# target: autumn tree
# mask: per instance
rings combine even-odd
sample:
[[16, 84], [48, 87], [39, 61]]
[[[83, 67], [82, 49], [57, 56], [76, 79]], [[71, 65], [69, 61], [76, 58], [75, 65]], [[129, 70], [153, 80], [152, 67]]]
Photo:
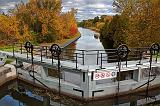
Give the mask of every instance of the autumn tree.
[[[63, 39], [68, 37], [65, 36], [70, 36], [71, 34], [75, 35], [77, 32], [77, 28], [75, 16], [74, 17], [75, 11], [72, 10], [66, 13], [62, 13], [61, 10], [61, 0], [28, 0], [30, 1], [26, 4], [23, 3], [23, 2], [18, 5], [16, 10], [13, 14], [17, 17], [17, 19], [20, 23], [19, 27], [20, 31], [20, 34], [26, 33], [22, 30], [24, 29], [24, 25], [30, 31], [34, 40], [40, 43], [43, 42], [52, 42], [58, 39]], [[70, 33], [70, 29], [71, 31], [74, 27], [75, 33]]]
[[124, 43], [126, 43], [126, 35], [125, 30], [127, 27], [127, 19], [124, 20], [120, 15], [116, 15], [110, 20], [112, 21], [106, 20], [105, 25], [101, 28], [100, 32], [101, 36], [100, 38], [105, 42], [106, 42], [105, 44], [107, 48], [115, 48], [119, 46], [119, 44]]
[[121, 16], [128, 19], [128, 28], [124, 30], [127, 35], [127, 42], [126, 42], [129, 46], [134, 47], [145, 46], [149, 46], [153, 43], [155, 42], [160, 43], [160, 36], [159, 38], [160, 32], [160, 11], [160, 1], [158, 0], [116, 0], [116, 6], [118, 11], [121, 12]]
[[2, 14], [1, 16], [0, 14], [0, 27], [1, 25], [0, 30], [0, 36], [1, 42], [6, 43], [13, 43], [19, 40], [20, 38], [19, 31], [18, 33], [18, 28], [19, 22], [17, 21], [15, 16], [10, 16], [10, 17], [6, 15]]
[[[75, 15], [77, 12], [78, 11], [72, 8], [71, 11], [67, 12], [68, 13], [63, 13], [62, 16], [64, 26], [63, 30], [64, 29], [66, 33], [64, 34], [67, 34], [63, 36], [66, 38], [70, 38], [74, 36], [78, 31], [77, 26], [77, 22], [75, 21], [76, 19], [75, 20]], [[71, 36], [68, 36], [69, 35]]]

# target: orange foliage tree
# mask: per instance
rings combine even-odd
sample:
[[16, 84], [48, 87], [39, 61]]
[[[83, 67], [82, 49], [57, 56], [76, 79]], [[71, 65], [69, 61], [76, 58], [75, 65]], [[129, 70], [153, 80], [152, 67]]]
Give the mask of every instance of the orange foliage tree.
[[[61, 12], [61, 0], [30, 0], [25, 6], [22, 2], [21, 4], [17, 6], [17, 10], [15, 13], [17, 17], [17, 19], [23, 23], [24, 25], [28, 26], [30, 31], [31, 31], [34, 36], [33, 37], [39, 42], [53, 42], [54, 40], [67, 38], [70, 34], [71, 27], [74, 25], [76, 30], [77, 26], [76, 25], [76, 20], [74, 15], [75, 13], [75, 11], [71, 10], [70, 12], [64, 13]], [[76, 34], [75, 32], [74, 35]]]
[[54, 41], [59, 39], [70, 38], [70, 35], [72, 35], [71, 37], [76, 34], [77, 30], [77, 25], [76, 21], [75, 16], [76, 11], [73, 9], [70, 11], [66, 13], [62, 13], [61, 8], [62, 10], [61, 4], [61, 0], [29, 0], [28, 3], [24, 4], [22, 1], [20, 4], [16, 5], [16, 9], [10, 14], [12, 15], [0, 15], [0, 34], [1, 34], [0, 38], [3, 39], [14, 39], [15, 41], [24, 42], [30, 40], [40, 43], [45, 42], [54, 42]]

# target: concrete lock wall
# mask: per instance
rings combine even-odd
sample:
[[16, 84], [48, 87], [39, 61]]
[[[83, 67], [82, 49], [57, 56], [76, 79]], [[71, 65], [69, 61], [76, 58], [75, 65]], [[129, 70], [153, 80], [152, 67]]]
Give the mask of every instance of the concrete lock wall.
[[[71, 95], [76, 96], [80, 98], [83, 98], [88, 99], [94, 97], [100, 97], [113, 94], [113, 95], [117, 93], [118, 83], [115, 78], [110, 78], [98, 81], [93, 79], [94, 72], [95, 73], [101, 71], [100, 67], [99, 65], [91, 66], [78, 64], [78, 68], [76, 70], [76, 64], [71, 62], [65, 61], [61, 61], [61, 77], [62, 77], [60, 85], [61, 85], [61, 91], [62, 93]], [[119, 92], [126, 92], [134, 89], [140, 86], [148, 81], [147, 74], [148, 73], [147, 69], [149, 70], [150, 63], [146, 60], [145, 60], [142, 65], [135, 65], [139, 62], [135, 61], [128, 61], [128, 65], [126, 67], [122, 61], [121, 72], [122, 73], [131, 72], [132, 78], [128, 79], [130, 76], [125, 76], [122, 81], [119, 81], [119, 88], [120, 86]], [[50, 88], [53, 89], [59, 90], [59, 81], [57, 77], [54, 77], [48, 76], [48, 72], [49, 68], [56, 69], [57, 69], [57, 60], [54, 60], [54, 61], [53, 65], [51, 59], [43, 59], [43, 61], [41, 61], [40, 57], [34, 57], [33, 64], [34, 62], [34, 71], [36, 71], [35, 76], [36, 80], [37, 79]], [[18, 68], [17, 73], [19, 77], [27, 81], [33, 82], [42, 86], [41, 82], [36, 81], [30, 76], [28, 71], [32, 69], [31, 64], [32, 62], [30, 57], [26, 59], [26, 55], [15, 53], [14, 55], [19, 61], [23, 61], [24, 66], [24, 70], [22, 66], [22, 68]], [[157, 75], [156, 79], [152, 82], [151, 81], [150, 85], [155, 85], [159, 84], [160, 76], [160, 61], [159, 59], [157, 63], [152, 62], [152, 67], [156, 67], [154, 69], [157, 74]], [[105, 72], [109, 70], [117, 72], [119, 68], [117, 67], [117, 63], [108, 63], [102, 66], [104, 67], [103, 71]], [[2, 52], [8, 56], [12, 57], [13, 55], [12, 53], [8, 52]], [[146, 87], [146, 84], [145, 86], [142, 87]], [[152, 76], [151, 79], [153, 78]]]
[[[85, 70], [75, 71], [75, 70], [73, 70], [72, 71], [70, 69], [63, 69], [63, 70], [61, 70], [61, 83], [60, 84], [61, 85], [61, 92], [65, 94], [70, 94], [71, 95], [79, 97], [79, 98], [85, 98], [85, 99], [93, 98], [93, 97], [102, 97], [107, 95], [116, 95], [118, 91], [117, 88], [118, 88], [118, 81], [116, 81], [116, 78], [104, 79], [104, 80], [93, 80], [93, 74], [98, 71], [94, 71], [87, 68], [87, 70], [86, 69]], [[130, 91], [140, 86], [148, 81], [148, 77], [144, 77], [147, 76], [147, 75], [149, 68], [148, 65], [140, 65], [140, 66], [134, 66], [134, 68], [131, 67], [124, 67], [122, 68], [122, 72], [129, 72], [129, 71], [132, 71], [133, 73], [132, 79], [124, 80], [123, 81], [119, 81], [120, 89], [119, 89], [119, 92], [127, 92], [127, 91]], [[37, 66], [35, 64], [34, 69], [35, 69], [34, 71], [36, 71], [35, 76], [38, 80], [45, 84], [45, 85], [47, 85], [49, 88], [56, 89], [58, 91], [59, 89], [59, 81], [58, 81], [58, 78], [51, 76], [48, 75], [48, 70], [50, 68], [38, 65]], [[159, 84], [160, 76], [160, 64], [159, 63], [153, 64], [153, 72], [156, 72], [158, 76], [157, 77], [154, 81], [150, 83], [150, 85], [156, 85]], [[18, 71], [19, 73], [23, 73], [21, 75], [18, 76], [24, 79], [33, 82], [33, 78], [30, 77], [28, 70], [30, 69], [28, 68], [28, 70], [18, 69]], [[30, 63], [28, 65], [30, 65], [30, 66], [27, 66], [27, 64], [26, 63], [22, 63], [25, 64], [25, 69], [27, 69], [26, 67], [30, 67], [31, 65]], [[35, 81], [35, 83], [41, 85], [41, 83]], [[146, 85], [142, 87], [146, 87]], [[114, 69], [117, 70], [117, 68]], [[151, 77], [151, 80], [153, 77]], [[145, 73], [146, 75], [143, 74]], [[106, 70], [107, 70], [107, 67]]]

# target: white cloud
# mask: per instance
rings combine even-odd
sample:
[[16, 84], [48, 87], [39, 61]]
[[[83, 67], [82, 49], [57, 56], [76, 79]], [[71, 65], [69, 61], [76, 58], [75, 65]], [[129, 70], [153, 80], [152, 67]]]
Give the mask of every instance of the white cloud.
[[[78, 9], [77, 16], [76, 18], [79, 20], [82, 20], [90, 18], [95, 18], [93, 17], [106, 14], [111, 15], [115, 15], [115, 13], [113, 13], [113, 9], [112, 4], [113, 0], [62, 0], [63, 7], [62, 10], [63, 12], [67, 12], [68, 11], [72, 8]], [[17, 3], [21, 1], [19, 0], [0, 0], [0, 11], [2, 11], [6, 12], [8, 9], [13, 8], [14, 8]], [[23, 0], [24, 2], [29, 1], [27, 0]], [[8, 1], [12, 1], [13, 2], [8, 2]]]

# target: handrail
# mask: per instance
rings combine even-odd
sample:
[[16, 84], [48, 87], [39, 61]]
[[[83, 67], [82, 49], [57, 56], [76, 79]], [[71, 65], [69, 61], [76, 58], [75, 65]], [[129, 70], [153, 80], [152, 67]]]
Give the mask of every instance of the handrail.
[[[148, 80], [147, 82], [134, 89], [133, 90], [133, 91], [138, 89], [146, 85], [147, 83], [148, 85]], [[149, 83], [155, 80], [156, 79], [156, 75], [154, 75], [153, 79], [150, 80]]]
[[[60, 57], [61, 60], [70, 60], [70, 61], [74, 60], [74, 62], [84, 65], [87, 63], [86, 60], [90, 56], [94, 57], [92, 61], [95, 61], [93, 65], [100, 65], [105, 64], [102, 62], [118, 62], [117, 49], [112, 49], [94, 50], [87, 50], [81, 49], [83, 50], [78, 49], [62, 48], [62, 53]], [[144, 59], [148, 59], [148, 55], [150, 56], [150, 54], [145, 55], [149, 51], [149, 47], [137, 47], [139, 48], [133, 47], [135, 48], [130, 48], [130, 52], [131, 51], [128, 55], [128, 58], [121, 61], [126, 61], [126, 67], [127, 65], [127, 61], [134, 60], [139, 60], [139, 64], [141, 64], [141, 60]], [[33, 55], [40, 56], [41, 58], [41, 62], [43, 62], [43, 58], [51, 58], [51, 54], [49, 50], [50, 47], [48, 46], [35, 46], [37, 45], [33, 46]], [[13, 47], [13, 55], [17, 52], [22, 53], [20, 54], [25, 54], [29, 55], [29, 53], [27, 53], [22, 43], [15, 43]], [[153, 57], [156, 58], [158, 57]], [[104, 60], [106, 61], [103, 61]]]
[[35, 80], [39, 82], [40, 84], [49, 89], [52, 89], [50, 88], [39, 80], [30, 73], [34, 71], [30, 70], [28, 72], [31, 77]]

